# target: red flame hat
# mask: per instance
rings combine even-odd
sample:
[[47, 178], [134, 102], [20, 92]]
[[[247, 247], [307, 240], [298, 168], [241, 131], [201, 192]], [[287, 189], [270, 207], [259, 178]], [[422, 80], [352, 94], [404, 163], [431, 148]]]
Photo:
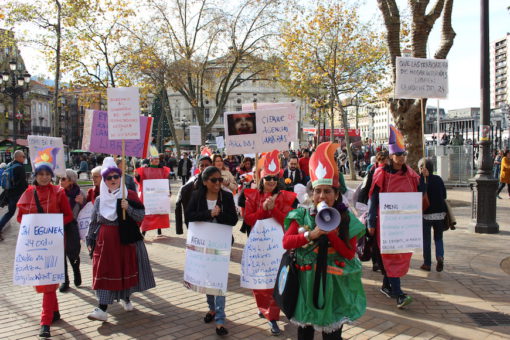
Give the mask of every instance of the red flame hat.
[[313, 188], [319, 185], [329, 185], [335, 187], [339, 187], [339, 173], [337, 165], [334, 158], [334, 154], [339, 145], [335, 143], [325, 142], [319, 145], [311, 157], [309, 163], [309, 169]]
[[273, 150], [273, 151], [266, 153], [264, 157], [264, 163], [262, 171], [262, 177], [267, 176], [275, 176], [280, 174], [279, 152], [278, 150]]

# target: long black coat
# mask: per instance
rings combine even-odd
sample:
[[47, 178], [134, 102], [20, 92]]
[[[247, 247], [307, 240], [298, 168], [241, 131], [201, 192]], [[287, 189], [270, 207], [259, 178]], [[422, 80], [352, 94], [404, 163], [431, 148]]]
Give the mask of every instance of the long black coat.
[[[185, 214], [189, 222], [196, 222], [200, 221], [205, 222], [212, 222], [211, 212], [208, 208], [205, 192], [204, 190], [195, 190], [192, 194], [191, 199], [186, 209]], [[220, 190], [219, 196], [217, 204], [221, 208], [221, 212], [216, 218], [217, 223], [234, 226], [238, 220], [234, 199], [232, 194], [224, 190]]]

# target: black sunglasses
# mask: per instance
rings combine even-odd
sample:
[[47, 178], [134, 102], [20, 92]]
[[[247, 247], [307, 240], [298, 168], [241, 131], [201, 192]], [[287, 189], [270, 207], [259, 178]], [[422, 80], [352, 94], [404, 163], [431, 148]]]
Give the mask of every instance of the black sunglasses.
[[118, 175], [111, 175], [113, 176], [107, 176], [105, 179], [107, 180], [118, 179], [121, 177]]
[[395, 153], [394, 154], [394, 155], [399, 156], [406, 156], [407, 154], [407, 152], [397, 152]]
[[221, 177], [218, 177], [214, 178], [209, 178], [209, 180], [213, 183], [217, 183], [217, 182], [221, 183], [223, 182], [223, 178]]
[[264, 180], [269, 181], [278, 181], [279, 177], [277, 176], [266, 176], [265, 175]]

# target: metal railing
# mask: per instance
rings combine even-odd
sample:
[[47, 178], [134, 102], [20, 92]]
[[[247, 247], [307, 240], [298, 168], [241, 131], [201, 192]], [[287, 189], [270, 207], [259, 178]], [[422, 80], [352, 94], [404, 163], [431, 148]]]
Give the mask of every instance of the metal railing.
[[470, 178], [474, 176], [475, 172], [474, 161], [473, 146], [471, 145], [453, 146], [455, 145], [439, 146], [426, 146], [426, 154], [434, 163], [435, 174], [440, 175], [445, 183], [446, 185], [467, 186]]

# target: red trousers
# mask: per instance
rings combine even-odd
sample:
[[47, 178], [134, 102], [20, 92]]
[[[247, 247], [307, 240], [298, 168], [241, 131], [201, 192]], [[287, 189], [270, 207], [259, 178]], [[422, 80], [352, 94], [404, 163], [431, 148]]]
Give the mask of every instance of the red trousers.
[[279, 321], [280, 309], [276, 303], [273, 298], [273, 289], [259, 289], [257, 290], [253, 290], [253, 294], [260, 312], [263, 314], [268, 321]]
[[57, 296], [55, 291], [51, 292], [43, 292], [42, 308], [40, 325], [51, 325], [52, 323], [54, 312], [59, 311]]

